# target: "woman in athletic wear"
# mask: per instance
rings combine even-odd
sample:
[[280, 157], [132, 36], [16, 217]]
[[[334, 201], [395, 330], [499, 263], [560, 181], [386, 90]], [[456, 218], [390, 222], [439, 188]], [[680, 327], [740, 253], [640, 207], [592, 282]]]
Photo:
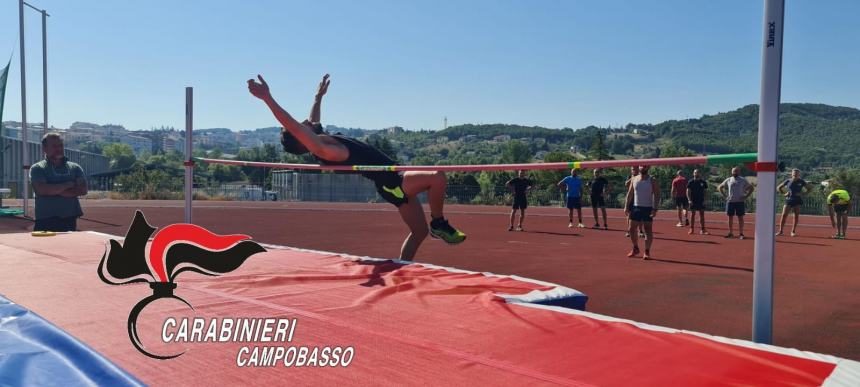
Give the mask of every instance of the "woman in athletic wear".
[[[387, 201], [397, 207], [404, 223], [411, 229], [401, 248], [400, 259], [410, 260], [428, 234], [451, 244], [456, 244], [464, 241], [466, 237], [464, 233], [452, 227], [443, 216], [443, 203], [447, 181], [444, 173], [436, 171], [427, 172], [360, 172], [362, 176], [374, 182], [380, 195]], [[248, 87], [251, 94], [265, 102], [283, 128], [281, 134], [281, 142], [286, 152], [299, 155], [310, 152], [321, 164], [332, 165], [395, 165], [394, 161], [376, 148], [356, 139], [340, 135], [332, 135], [324, 133], [320, 121], [320, 107], [322, 98], [328, 88], [330, 82], [326, 73], [319, 86], [309, 120], [299, 123], [274, 100], [264, 79], [258, 74], [259, 83], [253, 79], [248, 80]], [[428, 191], [428, 198], [432, 220], [428, 228], [423, 208], [416, 197], [420, 192]]]
[[809, 192], [810, 188], [807, 182], [800, 178], [800, 171], [794, 168], [791, 173], [791, 178], [786, 180], [777, 187], [777, 191], [785, 196], [785, 202], [782, 213], [779, 230], [775, 235], [782, 236], [785, 224], [790, 210], [794, 215], [794, 222], [792, 226], [791, 237], [797, 236], [797, 228], [801, 207], [803, 203], [802, 199], [802, 195]]
[[848, 227], [848, 213], [851, 207], [851, 198], [848, 192], [843, 189], [838, 189], [833, 191], [829, 194], [827, 199], [828, 205], [828, 209], [832, 225], [838, 232], [832, 237], [835, 239], [845, 239], [845, 235]]

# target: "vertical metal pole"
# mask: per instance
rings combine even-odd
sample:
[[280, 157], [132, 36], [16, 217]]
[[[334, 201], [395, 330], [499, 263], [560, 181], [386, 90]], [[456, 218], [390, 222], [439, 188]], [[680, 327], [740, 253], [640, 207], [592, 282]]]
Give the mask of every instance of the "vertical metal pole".
[[46, 11], [42, 10], [42, 37], [43, 59], [43, 126], [43, 135], [48, 132], [48, 99], [47, 66], [47, 55], [46, 32], [46, 25], [47, 15]]
[[20, 51], [21, 93], [22, 115], [22, 147], [23, 183], [22, 187], [23, 197], [23, 205], [24, 217], [28, 216], [29, 200], [29, 170], [30, 166], [29, 149], [27, 140], [26, 97], [25, 45], [24, 28], [24, 0], [19, 0], [19, 15]]
[[[773, 289], [774, 267], [774, 230], [776, 170], [758, 171], [757, 178], [755, 241], [753, 298], [753, 342], [772, 344]], [[779, 108], [780, 100], [784, 10], [784, 0], [765, 0], [764, 24], [762, 54], [762, 69], [758, 143], [758, 161], [764, 163], [777, 163], [777, 155]]]
[[185, 166], [185, 223], [192, 223], [192, 208], [193, 186], [193, 153], [192, 155], [193, 141], [192, 135], [193, 127], [193, 87], [186, 87], [186, 107], [185, 116], [186, 120], [185, 147], [185, 153], [186, 157]]

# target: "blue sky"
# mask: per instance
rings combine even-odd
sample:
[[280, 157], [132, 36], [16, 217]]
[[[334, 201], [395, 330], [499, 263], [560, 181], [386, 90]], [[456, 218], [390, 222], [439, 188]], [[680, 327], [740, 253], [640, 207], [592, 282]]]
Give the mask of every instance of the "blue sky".
[[[496, 0], [452, 1], [225, 1], [221, 0], [145, 1], [31, 0], [31, 4], [48, 9], [50, 124], [63, 128], [75, 121], [122, 124], [131, 129], [184, 125], [184, 86], [195, 86], [195, 127], [228, 127], [236, 130], [277, 125], [263, 104], [248, 95], [245, 81], [259, 72], [266, 77], [275, 96], [288, 111], [305, 118], [319, 77], [326, 72], [332, 73], [332, 85], [323, 106], [323, 123], [350, 127], [379, 128], [398, 125], [411, 129], [439, 129], [446, 115], [450, 125], [465, 123], [509, 123], [557, 128], [649, 122], [711, 114], [758, 102], [759, 89], [763, 2], [755, 0], [599, 1], [528, 1]], [[783, 102], [814, 102], [857, 107], [860, 87], [860, 29], [855, 28], [860, 2], [849, 0], [820, 2], [787, 0], [783, 84]], [[17, 0], [0, 0], [0, 58], [13, 54], [4, 120], [20, 120], [20, 91]], [[26, 9], [28, 121], [42, 121], [40, 14]]]

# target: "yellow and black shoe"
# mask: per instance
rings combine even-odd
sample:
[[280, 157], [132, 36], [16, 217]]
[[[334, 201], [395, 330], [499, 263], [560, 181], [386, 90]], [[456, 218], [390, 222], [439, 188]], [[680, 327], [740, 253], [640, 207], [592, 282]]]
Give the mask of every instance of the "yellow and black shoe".
[[430, 233], [433, 238], [440, 239], [449, 244], [458, 244], [462, 242], [466, 239], [466, 234], [452, 227], [445, 218], [435, 218], [430, 223]]

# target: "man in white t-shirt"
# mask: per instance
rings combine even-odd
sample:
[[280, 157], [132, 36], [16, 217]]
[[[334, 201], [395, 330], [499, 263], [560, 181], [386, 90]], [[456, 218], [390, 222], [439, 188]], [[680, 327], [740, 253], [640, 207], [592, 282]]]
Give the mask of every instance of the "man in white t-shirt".
[[733, 216], [737, 216], [738, 220], [738, 239], [745, 239], [744, 230], [745, 203], [747, 199], [754, 191], [754, 187], [744, 178], [740, 174], [740, 168], [734, 167], [731, 172], [732, 176], [724, 180], [718, 187], [720, 194], [727, 199], [726, 208], [726, 212], [728, 216], [728, 227], [729, 231], [725, 238], [733, 238]]

